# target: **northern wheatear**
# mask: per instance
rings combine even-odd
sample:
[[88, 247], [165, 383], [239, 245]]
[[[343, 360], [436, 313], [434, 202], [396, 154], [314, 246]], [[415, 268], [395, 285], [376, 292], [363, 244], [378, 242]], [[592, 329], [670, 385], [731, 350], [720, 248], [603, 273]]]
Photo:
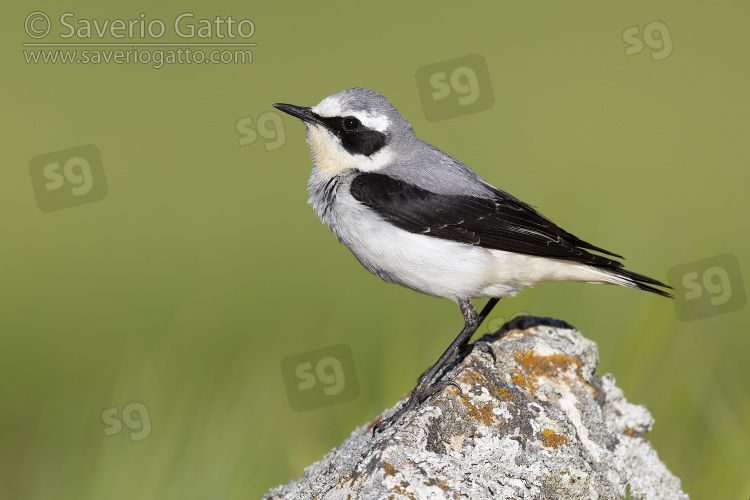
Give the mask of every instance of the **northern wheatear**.
[[[378, 423], [378, 430], [396, 421], [404, 412], [453, 382], [440, 380], [441, 371], [456, 357], [500, 298], [511, 297], [524, 288], [548, 281], [568, 281], [622, 285], [669, 297], [669, 293], [656, 287], [672, 288], [652, 278], [626, 270], [619, 261], [592, 252], [623, 258], [566, 232], [529, 205], [485, 181], [466, 165], [416, 137], [412, 127], [387, 99], [376, 92], [362, 88], [351, 88], [325, 98], [313, 108], [274, 103], [276, 108], [304, 121], [314, 164], [308, 185], [309, 200], [318, 216], [351, 251], [363, 266], [380, 278], [426, 294], [456, 301], [466, 322], [459, 336], [419, 381], [406, 404], [388, 420]], [[479, 315], [469, 300], [473, 298], [491, 298]]]

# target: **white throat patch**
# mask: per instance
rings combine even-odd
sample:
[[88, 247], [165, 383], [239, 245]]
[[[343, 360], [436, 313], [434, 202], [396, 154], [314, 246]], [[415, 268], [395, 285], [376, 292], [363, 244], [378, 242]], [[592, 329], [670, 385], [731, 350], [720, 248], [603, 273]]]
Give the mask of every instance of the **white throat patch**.
[[307, 140], [316, 168], [322, 173], [329, 175], [335, 175], [347, 169], [354, 169], [366, 172], [376, 171], [390, 164], [394, 158], [390, 147], [386, 146], [370, 156], [350, 154], [342, 145], [339, 138], [324, 127], [316, 124], [306, 123], [307, 129]]

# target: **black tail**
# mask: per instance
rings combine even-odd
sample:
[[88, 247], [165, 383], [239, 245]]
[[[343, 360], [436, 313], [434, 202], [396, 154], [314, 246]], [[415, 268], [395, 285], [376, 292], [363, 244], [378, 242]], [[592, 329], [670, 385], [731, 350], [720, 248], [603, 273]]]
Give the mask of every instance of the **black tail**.
[[665, 291], [649, 285], [653, 285], [669, 289], [673, 289], [674, 288], [655, 279], [621, 268], [615, 269], [609, 268], [608, 270], [614, 275], [623, 279], [617, 284], [619, 284], [637, 289], [648, 291], [669, 298], [674, 298], [671, 294]]

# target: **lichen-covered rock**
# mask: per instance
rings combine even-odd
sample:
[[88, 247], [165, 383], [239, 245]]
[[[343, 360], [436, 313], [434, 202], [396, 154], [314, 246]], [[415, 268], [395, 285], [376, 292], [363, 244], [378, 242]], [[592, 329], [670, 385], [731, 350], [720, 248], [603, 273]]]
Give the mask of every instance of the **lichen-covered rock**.
[[387, 410], [372, 423], [357, 428], [343, 444], [327, 453], [323, 459], [306, 468], [302, 477], [268, 492], [265, 499], [353, 499], [358, 498], [467, 499], [622, 499], [628, 486], [632, 499], [685, 499], [679, 480], [667, 470], [643, 435], [652, 428], [653, 420], [646, 408], [628, 403], [610, 374], [600, 378], [595, 371], [598, 360], [597, 346], [569, 325], [560, 321], [526, 316], [514, 319], [496, 334], [482, 339], [483, 349], [476, 347], [446, 374], [462, 388], [462, 392], [451, 386], [426, 401], [422, 406], [385, 431], [373, 436], [373, 424], [393, 413], [395, 407]]

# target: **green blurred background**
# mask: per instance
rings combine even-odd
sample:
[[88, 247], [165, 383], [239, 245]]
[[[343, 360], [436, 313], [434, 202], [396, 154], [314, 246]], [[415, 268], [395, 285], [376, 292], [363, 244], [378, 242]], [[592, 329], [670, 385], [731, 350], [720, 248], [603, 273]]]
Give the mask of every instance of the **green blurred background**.
[[[292, 478], [413, 387], [418, 375], [435, 360], [463, 325], [456, 304], [383, 283], [365, 271], [317, 218], [305, 200], [311, 160], [301, 123], [270, 108], [275, 101], [309, 106], [344, 88], [361, 85], [384, 93], [411, 122], [419, 136], [468, 164], [487, 180], [530, 203], [575, 235], [626, 256], [629, 268], [665, 281], [670, 268], [731, 252], [748, 272], [748, 88], [748, 3], [698, 4], [575, 2], [445, 4], [336, 2], [283, 6], [270, 2], [134, 3], [103, 7], [100, 2], [42, 2], [5, 4], [2, 20], [3, 168], [0, 172], [0, 280], [0, 385], [0, 497], [10, 499], [90, 499], [254, 498]], [[630, 401], [648, 406], [657, 423], [647, 437], [693, 498], [747, 498], [750, 493], [750, 418], [747, 307], [684, 323], [669, 300], [623, 288], [561, 283], [543, 285], [501, 302], [489, 322], [494, 326], [520, 312], [565, 319], [600, 345], [600, 373], [612, 372]], [[200, 18], [252, 19], [253, 64], [171, 64], [155, 70], [150, 64], [26, 64], [22, 43], [36, 42], [24, 32], [24, 21], [33, 10], [45, 12], [54, 23], [46, 42], [61, 42], [59, 16], [71, 11], [71, 20], [161, 19], [168, 31], [158, 42], [227, 42], [218, 38], [182, 40], [171, 32], [171, 21], [186, 11]], [[350, 346], [360, 386], [358, 398], [298, 414], [290, 408], [280, 368], [283, 358], [338, 344]], [[490, 109], [436, 122], [426, 121], [415, 76], [419, 67], [478, 53], [486, 60], [495, 100]], [[31, 158], [88, 144], [98, 147], [108, 190], [102, 200], [45, 213], [38, 208], [29, 168]], [[120, 433], [101, 416], [141, 402], [140, 420], [151, 432], [130, 434], [142, 424], [126, 419]], [[650, 37], [639, 54], [634, 41], [656, 20], [669, 28]], [[95, 36], [75, 42], [124, 42]], [[658, 37], [673, 47], [667, 58]]]

